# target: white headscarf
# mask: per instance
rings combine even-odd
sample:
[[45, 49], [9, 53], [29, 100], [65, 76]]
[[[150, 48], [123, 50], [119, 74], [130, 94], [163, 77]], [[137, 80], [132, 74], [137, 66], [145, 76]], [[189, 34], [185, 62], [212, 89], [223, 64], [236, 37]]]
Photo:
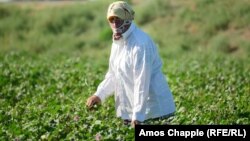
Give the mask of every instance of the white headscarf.
[[133, 19], [134, 19], [134, 11], [130, 6], [129, 4], [123, 1], [118, 1], [110, 4], [108, 10], [107, 15], [107, 19], [109, 19], [111, 17], [117, 17], [123, 20], [123, 23], [118, 27], [113, 27], [111, 26], [113, 32], [113, 36], [115, 40], [116, 40], [120, 39], [123, 33], [127, 31], [127, 30], [131, 24]]

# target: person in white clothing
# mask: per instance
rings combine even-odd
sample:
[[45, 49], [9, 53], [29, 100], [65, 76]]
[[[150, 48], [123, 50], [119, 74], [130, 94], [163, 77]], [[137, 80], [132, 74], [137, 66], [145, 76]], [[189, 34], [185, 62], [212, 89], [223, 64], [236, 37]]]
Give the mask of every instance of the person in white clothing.
[[162, 64], [157, 48], [154, 42], [146, 33], [141, 30], [133, 23], [134, 17], [134, 11], [129, 4], [123, 1], [117, 1], [110, 4], [107, 13], [107, 18], [113, 32], [113, 40], [109, 63], [109, 68], [104, 80], [99, 85], [95, 93], [87, 99], [86, 105], [90, 108], [96, 104], [103, 103], [108, 96], [114, 94], [117, 118], [119, 117], [126, 121], [130, 121], [132, 127], [146, 120], [172, 115], [175, 111], [175, 104], [173, 96], [170, 90], [165, 77], [161, 70]]

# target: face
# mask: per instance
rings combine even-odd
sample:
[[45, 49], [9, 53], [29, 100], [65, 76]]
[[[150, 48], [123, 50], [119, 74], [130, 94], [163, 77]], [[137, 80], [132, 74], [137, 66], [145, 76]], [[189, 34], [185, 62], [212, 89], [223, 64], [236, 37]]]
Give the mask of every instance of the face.
[[112, 28], [119, 28], [123, 23], [125, 21], [119, 18], [114, 16], [115, 17], [110, 17], [109, 19], [109, 23]]

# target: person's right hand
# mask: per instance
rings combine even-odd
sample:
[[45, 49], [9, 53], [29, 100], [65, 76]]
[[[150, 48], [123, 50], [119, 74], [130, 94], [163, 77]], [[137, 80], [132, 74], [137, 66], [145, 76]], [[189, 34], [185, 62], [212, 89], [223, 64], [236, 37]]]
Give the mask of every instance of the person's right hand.
[[132, 128], [135, 128], [135, 125], [140, 125], [142, 123], [140, 121], [136, 120], [132, 120], [131, 123]]
[[87, 100], [86, 105], [89, 109], [91, 108], [96, 104], [100, 104], [101, 103], [101, 99], [97, 96], [95, 95], [90, 96]]

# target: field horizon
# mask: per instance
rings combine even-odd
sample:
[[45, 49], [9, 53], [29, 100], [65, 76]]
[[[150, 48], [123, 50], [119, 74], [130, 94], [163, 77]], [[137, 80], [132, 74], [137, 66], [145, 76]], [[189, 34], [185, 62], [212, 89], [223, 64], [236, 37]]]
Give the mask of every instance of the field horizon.
[[[88, 110], [85, 106], [86, 99], [93, 94], [107, 72], [112, 40], [112, 32], [106, 19], [106, 11], [109, 4], [112, 0], [69, 3], [56, 5], [31, 3], [27, 4], [0, 4], [0, 140], [94, 140], [96, 135], [101, 135], [103, 140], [134, 140], [134, 129], [123, 125], [121, 119], [116, 118], [113, 96], [109, 98], [102, 105], [96, 106], [94, 110]], [[149, 34], [156, 43], [163, 63], [162, 70], [166, 77], [175, 100], [177, 110], [175, 116], [168, 122], [172, 125], [250, 125], [250, 63], [250, 2], [246, 0], [223, 0], [219, 1], [213, 0], [177, 0], [168, 0], [164, 1], [158, 0], [128, 0], [136, 12], [134, 23], [144, 31]], [[149, 122], [149, 124], [163, 124], [166, 120], [155, 122]]]

